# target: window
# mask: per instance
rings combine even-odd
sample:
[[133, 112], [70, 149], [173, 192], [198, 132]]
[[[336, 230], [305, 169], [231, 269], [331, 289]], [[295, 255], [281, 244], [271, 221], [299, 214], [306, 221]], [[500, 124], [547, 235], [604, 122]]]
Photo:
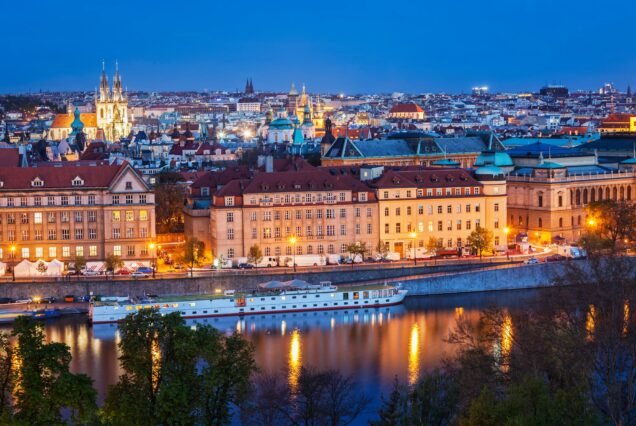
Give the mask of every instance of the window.
[[360, 224], [355, 224], [355, 233], [356, 235], [360, 235], [361, 231]]
[[142, 228], [139, 228], [140, 234], [140, 238], [147, 238], [148, 236], [148, 228], [144, 227], [140, 227]]
[[89, 257], [96, 257], [97, 255], [97, 246], [93, 245], [92, 245], [90, 246], [89, 247]]
[[227, 229], [227, 239], [229, 240], [233, 240], [234, 238], [234, 230], [232, 228], [228, 228], [230, 229]]
[[28, 241], [30, 239], [30, 235], [29, 230], [22, 230], [21, 235], [23, 241]]
[[346, 218], [346, 209], [342, 208], [341, 210], [340, 208], [340, 218]]
[[84, 236], [83, 229], [84, 228], [76, 228], [75, 231], [75, 239], [78, 240], [82, 240]]
[[372, 217], [372, 208], [367, 208], [367, 216], [368, 218]]
[[333, 225], [327, 225], [327, 236], [335, 236], [335, 226]]
[[15, 230], [8, 230], [7, 233], [7, 237], [9, 241], [14, 241], [16, 240], [15, 235]]
[[63, 247], [62, 248], [62, 256], [65, 257], [70, 257], [70, 248], [69, 246], [65, 246]]
[[78, 176], [72, 180], [72, 186], [82, 186], [84, 183], [84, 181]]
[[91, 240], [95, 240], [96, 238], [96, 229], [94, 228], [89, 228], [88, 231], [88, 239]]
[[475, 212], [480, 212], [480, 204], [476, 204], [475, 207]]
[[466, 204], [465, 208], [465, 212], [468, 213], [472, 212], [471, 211], [471, 206], [470, 204]]
[[61, 205], [66, 206], [70, 205], [69, 204], [68, 196], [64, 195], [62, 196], [61, 197]]
[[48, 232], [48, 240], [56, 240], [56, 230], [54, 229], [49, 229]]
[[84, 255], [84, 247], [82, 246], [76, 246], [75, 251], [76, 251], [75, 255], [77, 256], [75, 257], [83, 257]]
[[126, 228], [126, 238], [128, 238], [130, 239], [135, 237], [134, 228]]
[[135, 246], [133, 245], [128, 245], [127, 248], [127, 256], [134, 256], [135, 254]]
[[83, 204], [81, 202], [81, 196], [74, 196], [74, 205], [79, 205]]
[[74, 219], [76, 223], [80, 223], [83, 222], [83, 212], [79, 211], [75, 211], [77, 212], [74, 212]]
[[468, 220], [466, 222], [466, 230], [471, 230], [471, 222], [472, 221]]
[[112, 231], [112, 238], [115, 239], [119, 239], [121, 237], [120, 228], [113, 228]]
[[234, 258], [235, 252], [236, 251], [232, 248], [228, 248], [227, 253], [227, 258], [231, 259]]
[[360, 208], [358, 207], [357, 206], [354, 210], [354, 216], [358, 218], [360, 217]]
[[438, 231], [442, 231], [443, 229], [443, 223], [442, 221], [438, 221], [437, 224], [437, 229]]
[[9, 207], [13, 207], [14, 205], [14, 199], [12, 198], [8, 198], [7, 201], [7, 206]]
[[120, 211], [112, 211], [112, 221], [115, 222], [119, 222], [121, 217]]
[[113, 255], [117, 256], [121, 256], [122, 252], [121, 247], [120, 245], [117, 245], [113, 246]]
[[112, 198], [112, 204], [114, 205], [118, 205], [120, 204], [120, 200], [119, 195], [113, 195]]
[[389, 234], [390, 230], [390, 226], [387, 222], [387, 224], [385, 224], [385, 231], [384, 229], [385, 234]]
[[368, 224], [367, 225], [367, 234], [372, 234], [372, 231], [373, 227], [371, 223], [370, 223]]
[[499, 211], [499, 203], [495, 203], [494, 206], [494, 211], [497, 212]]
[[140, 251], [140, 255], [143, 256], [148, 256], [149, 250], [147, 246], [142, 246]]
[[133, 195], [129, 194], [125, 196], [125, 203], [128, 205], [133, 204]]
[[383, 194], [383, 198], [388, 199], [389, 197], [389, 193], [388, 191], [384, 191]]
[[21, 250], [22, 258], [24, 259], [28, 259], [30, 256], [30, 252], [29, 248], [22, 248]]
[[302, 211], [300, 210], [296, 210], [295, 213], [295, 218], [298, 220], [302, 219]]
[[563, 197], [562, 195], [558, 195], [558, 207], [563, 207]]
[[538, 227], [541, 228], [542, 226], [542, 218], [538, 218]]
[[43, 221], [42, 214], [41, 212], [35, 212], [34, 215], [34, 224], [42, 224]]
[[40, 206], [42, 205], [41, 198], [42, 197], [36, 196], [34, 198], [34, 206]]
[[88, 205], [95, 205], [96, 203], [96, 199], [94, 194], [89, 194], [88, 197]]
[[42, 232], [41, 228], [36, 230], [34, 230], [34, 240], [35, 240], [39, 241], [43, 239]]
[[140, 194], [139, 197], [139, 203], [142, 204], [146, 204], [147, 202], [147, 195], [145, 194]]
[[56, 221], [56, 216], [55, 212], [47, 212], [47, 222], [50, 223], [55, 223]]
[[55, 247], [49, 247], [48, 250], [48, 254], [50, 258], [54, 258], [57, 257], [57, 248]]
[[132, 184], [132, 182], [130, 181], [126, 181], [125, 184], [125, 189], [127, 190], [131, 190], [133, 189]]
[[543, 196], [544, 195], [540, 194], [538, 196], [538, 207], [543, 207]]
[[28, 201], [26, 197], [21, 197], [20, 200], [20, 206], [23, 207], [27, 207], [28, 203]]
[[96, 222], [96, 211], [88, 211], [87, 214], [87, 218], [88, 222]]
[[418, 208], [418, 215], [423, 215], [424, 213], [424, 207], [423, 205], [419, 205]]
[[499, 228], [499, 219], [495, 219], [494, 224], [494, 228], [497, 229]]
[[401, 214], [401, 210], [399, 207], [395, 209], [395, 214], [396, 216], [400, 216]]
[[22, 213], [21, 218], [21, 223], [24, 224], [28, 224], [29, 222], [29, 218], [28, 213]]
[[395, 232], [397, 233], [401, 233], [401, 223], [396, 223], [395, 226]]
[[438, 214], [442, 214], [443, 210], [443, 207], [441, 206], [437, 206], [437, 212]]
[[345, 226], [344, 224], [340, 226], [340, 235], [343, 236], [347, 235], [347, 231], [346, 224]]
[[447, 213], [451, 214], [452, 212], [452, 205], [447, 205], [447, 210], [446, 208]]
[[384, 216], [387, 217], [390, 215], [390, 211], [388, 207], [384, 209]]
[[232, 212], [227, 212], [226, 215], [226, 221], [227, 223], [231, 223], [234, 222], [234, 213]]
[[69, 240], [70, 238], [70, 230], [68, 229], [62, 229], [62, 240]]
[[231, 197], [225, 197], [225, 206], [234, 206], [234, 198], [230, 196]]
[[326, 218], [329, 219], [334, 219], [335, 217], [335, 210], [333, 209], [327, 209], [326, 212]]
[[15, 224], [15, 214], [11, 213], [10, 212], [7, 216], [7, 223], [10, 224]]
[[50, 206], [54, 206], [55, 204], [55, 196], [48, 196], [47, 199], [47, 205]]
[[346, 200], [346, 196], [344, 192], [340, 192], [339, 195], [339, 201], [344, 201]]

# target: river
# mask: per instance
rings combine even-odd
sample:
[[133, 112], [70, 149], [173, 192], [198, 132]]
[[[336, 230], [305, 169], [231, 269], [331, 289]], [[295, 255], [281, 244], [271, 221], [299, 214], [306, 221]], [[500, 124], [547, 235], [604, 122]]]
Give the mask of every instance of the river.
[[[197, 323], [209, 324], [228, 333], [239, 329], [255, 346], [255, 355], [258, 366], [266, 372], [285, 372], [291, 381], [302, 365], [324, 369], [336, 369], [355, 378], [361, 389], [374, 399], [360, 423], [373, 418], [381, 402], [381, 396], [389, 392], [396, 376], [404, 383], [413, 383], [424, 372], [440, 365], [444, 357], [454, 351], [453, 346], [445, 341], [461, 315], [473, 322], [478, 321], [480, 310], [493, 306], [504, 307], [511, 310], [521, 309], [545, 290], [518, 290], [510, 291], [406, 298], [404, 305], [378, 309], [362, 309], [355, 311], [326, 311], [256, 316], [212, 318], [187, 321], [193, 327]], [[109, 386], [116, 382], [121, 372], [118, 362], [117, 345], [119, 337], [116, 324], [88, 325], [84, 318], [68, 318], [46, 323], [46, 340], [67, 343], [73, 356], [71, 367], [72, 371], [85, 373], [92, 377], [101, 402]]]

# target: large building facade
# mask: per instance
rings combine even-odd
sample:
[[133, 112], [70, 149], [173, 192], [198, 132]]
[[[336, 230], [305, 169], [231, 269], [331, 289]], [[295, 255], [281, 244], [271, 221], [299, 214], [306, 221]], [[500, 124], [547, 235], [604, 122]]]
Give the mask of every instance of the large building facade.
[[26, 168], [12, 167], [0, 167], [0, 258], [5, 262], [19, 261], [23, 259], [36, 260], [48, 260], [57, 259], [67, 262], [81, 257], [89, 261], [101, 261], [110, 255], [115, 255], [126, 261], [150, 261], [155, 255], [148, 246], [155, 238], [155, 217], [154, 194], [128, 163], [117, 165], [78, 162], [71, 165], [47, 165]]
[[222, 256], [228, 258], [247, 256], [251, 246], [258, 245], [266, 256], [288, 256], [306, 254], [326, 255], [331, 254], [347, 254], [347, 245], [364, 242], [368, 248], [373, 248], [378, 241], [377, 208], [374, 192], [367, 186], [349, 176], [336, 176], [323, 169], [304, 169], [299, 171], [260, 173], [250, 180], [236, 180], [227, 184], [213, 196], [210, 216], [212, 253], [215, 257]]
[[103, 68], [100, 81], [99, 96], [96, 97], [95, 104], [97, 127], [103, 130], [106, 141], [117, 141], [120, 137], [125, 137], [130, 133], [132, 126], [128, 114], [128, 100], [123, 90], [121, 79], [117, 66], [113, 81], [112, 90], [109, 86], [108, 79]]

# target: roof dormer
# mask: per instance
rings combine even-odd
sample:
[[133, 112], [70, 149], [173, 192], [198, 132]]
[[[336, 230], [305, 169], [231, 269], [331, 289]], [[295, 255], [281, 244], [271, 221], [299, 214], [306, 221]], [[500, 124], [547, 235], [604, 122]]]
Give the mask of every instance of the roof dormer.
[[72, 180], [72, 186], [82, 186], [84, 185], [84, 181], [81, 177], [77, 176]]
[[37, 177], [35, 177], [31, 182], [31, 186], [34, 187], [44, 187], [44, 182], [41, 178]]

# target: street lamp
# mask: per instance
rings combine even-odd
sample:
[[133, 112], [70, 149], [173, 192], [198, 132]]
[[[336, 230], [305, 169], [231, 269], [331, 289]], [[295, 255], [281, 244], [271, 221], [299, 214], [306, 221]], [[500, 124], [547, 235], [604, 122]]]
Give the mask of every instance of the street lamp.
[[289, 242], [292, 247], [293, 251], [293, 268], [294, 274], [296, 271], [296, 248], [297, 238], [296, 236], [292, 236], [290, 237], [289, 238]]
[[153, 280], [155, 277], [156, 273], [157, 261], [156, 250], [156, 246], [154, 242], [152, 242], [149, 244], [149, 248], [153, 251], [153, 271], [152, 269], [153, 275]]
[[15, 281], [15, 258], [16, 246], [14, 245], [13, 244], [10, 248], [11, 253], [12, 265], [12, 280]]
[[412, 240], [413, 251], [413, 255], [414, 265], [415, 267], [417, 265], [416, 252], [416, 247], [415, 245], [417, 234], [416, 232], [412, 232], [409, 234]]

